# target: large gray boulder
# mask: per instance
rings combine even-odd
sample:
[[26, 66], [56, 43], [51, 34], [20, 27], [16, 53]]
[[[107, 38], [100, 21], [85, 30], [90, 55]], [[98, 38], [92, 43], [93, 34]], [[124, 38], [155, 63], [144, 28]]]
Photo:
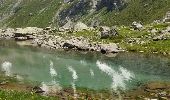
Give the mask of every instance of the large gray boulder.
[[100, 31], [99, 35], [100, 33], [100, 38], [103, 39], [104, 39], [118, 35], [118, 33], [114, 27], [111, 28], [106, 26], [101, 26], [103, 27], [100, 27], [99, 31]]
[[142, 24], [135, 21], [134, 21], [131, 26], [133, 26], [131, 27], [135, 30], [142, 30], [143, 26]]
[[163, 19], [163, 22], [170, 22], [170, 11], [166, 12], [166, 13]]
[[101, 49], [101, 53], [105, 54], [108, 53], [116, 53], [120, 51], [118, 46], [116, 45], [118, 44], [112, 43], [108, 44], [102, 44], [100, 45]]
[[63, 43], [63, 48], [73, 49], [84, 50], [89, 50], [89, 41], [88, 41], [82, 37], [79, 37], [75, 38], [77, 37], [73, 37], [70, 39], [65, 41], [64, 45]]
[[168, 26], [165, 31], [170, 33], [170, 26]]
[[77, 22], [75, 26], [74, 27], [74, 31], [77, 31], [88, 30], [88, 26], [85, 24], [81, 22]]

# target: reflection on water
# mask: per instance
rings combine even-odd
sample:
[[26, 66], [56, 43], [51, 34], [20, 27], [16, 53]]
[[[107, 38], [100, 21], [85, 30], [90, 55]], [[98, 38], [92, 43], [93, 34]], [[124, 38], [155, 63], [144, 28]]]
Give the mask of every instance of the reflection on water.
[[[90, 53], [84, 54], [76, 52], [71, 51], [65, 52], [67, 51], [53, 51], [53, 52], [40, 49], [36, 49], [21, 47], [16, 48], [4, 47], [0, 49], [0, 59], [1, 69], [8, 77], [15, 74], [20, 75], [25, 75], [28, 80], [37, 81], [42, 83], [42, 87], [44, 91], [55, 91], [61, 89], [61, 87], [65, 87], [72, 86], [76, 97], [76, 87], [84, 87], [92, 89], [108, 89], [117, 90], [121, 89], [124, 90], [135, 87], [142, 83], [149, 81], [170, 81], [170, 60], [165, 57], [153, 55], [146, 55], [134, 53], [121, 53], [114, 57], [109, 57], [96, 53]], [[22, 79], [24, 77], [18, 77], [18, 79]]]
[[55, 80], [56, 75], [57, 77], [57, 72], [55, 70], [53, 66], [53, 62], [51, 60], [50, 63], [50, 72], [51, 76], [53, 79], [54, 82]]
[[52, 61], [50, 61], [50, 70], [49, 71], [52, 79], [50, 83], [48, 83], [42, 82], [41, 85], [42, 85], [41, 88], [44, 92], [44, 94], [52, 93], [56, 93], [62, 89], [62, 88], [58, 82], [56, 81], [57, 73], [55, 69], [54, 70], [54, 65]]
[[3, 66], [1, 68], [3, 69], [1, 70], [5, 72], [5, 75], [10, 76], [12, 75], [12, 70], [11, 72], [12, 64], [12, 63], [6, 61], [4, 62], [3, 62], [1, 66]]
[[116, 91], [120, 88], [120, 89], [125, 90], [126, 88], [126, 81], [130, 81], [133, 77], [134, 79], [134, 77], [133, 73], [129, 72], [129, 71], [122, 67], [120, 67], [118, 71], [116, 71], [110, 67], [106, 64], [104, 63], [99, 62], [101, 61], [97, 61], [96, 63], [100, 70], [104, 72], [109, 76], [112, 78], [111, 90], [112, 89]]
[[94, 72], [91, 68], [90, 70], [90, 73], [92, 77], [94, 76]]
[[76, 98], [77, 97], [76, 90], [76, 86], [75, 82], [77, 81], [78, 77], [77, 72], [70, 66], [69, 65], [68, 69], [70, 73], [71, 71], [73, 80], [71, 84], [72, 84], [72, 87], [74, 91], [74, 97]]

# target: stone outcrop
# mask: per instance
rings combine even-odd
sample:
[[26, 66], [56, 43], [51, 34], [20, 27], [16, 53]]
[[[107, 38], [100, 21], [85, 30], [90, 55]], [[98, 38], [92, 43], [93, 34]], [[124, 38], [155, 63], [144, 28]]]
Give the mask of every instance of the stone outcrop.
[[19, 40], [21, 41], [33, 39], [36, 37], [34, 35], [38, 33], [43, 31], [43, 29], [34, 27], [29, 27], [25, 28], [17, 28], [15, 32], [14, 31], [14, 36], [16, 40]]
[[154, 41], [163, 40], [169, 40], [170, 38], [170, 33], [164, 33], [166, 34], [162, 34], [154, 37], [153, 38]]
[[81, 22], [79, 22], [74, 26], [74, 30], [77, 31], [87, 30], [88, 28], [89, 27], [85, 24]]
[[154, 41], [163, 40], [169, 40], [170, 38], [170, 27], [165, 28], [167, 29], [161, 31], [159, 35], [157, 35], [154, 37], [153, 38]]
[[81, 22], [79, 22], [75, 23], [69, 20], [65, 25], [59, 28], [59, 31], [62, 32], [68, 32], [79, 31], [86, 30], [90, 29], [87, 25]]
[[170, 11], [166, 12], [166, 13], [163, 19], [163, 22], [169, 22], [170, 20]]
[[106, 53], [115, 53], [119, 52], [119, 48], [115, 43], [112, 43], [108, 44], [101, 44], [100, 48], [101, 46], [101, 53], [105, 54]]
[[114, 27], [111, 28], [106, 26], [101, 26], [99, 30], [101, 32], [99, 34], [101, 39], [103, 39], [111, 37], [118, 35], [118, 33]]
[[[115, 53], [121, 51], [123, 51], [114, 43], [108, 44], [94, 43], [90, 42], [90, 40], [86, 38], [82, 37], [78, 37], [72, 36], [66, 39], [63, 37], [56, 35], [49, 34], [51, 33], [53, 29], [49, 28], [42, 29], [42, 28], [31, 27], [27, 27], [27, 28], [8, 29], [2, 30], [1, 28], [0, 33], [0, 39], [4, 38], [5, 39], [14, 39], [19, 42], [17, 43], [20, 44], [36, 46], [53, 49], [69, 49], [85, 51], [97, 51], [103, 53], [103, 54], [108, 53]], [[29, 43], [31, 44], [26, 44]]]
[[51, 35], [52, 36], [46, 35], [37, 35], [37, 38], [33, 40], [33, 44], [38, 46], [47, 48], [56, 49], [69, 49], [85, 51], [98, 51], [104, 54], [107, 53], [116, 53], [120, 51], [122, 51], [117, 45], [113, 43], [111, 44], [102, 44], [90, 43], [89, 40], [83, 37], [75, 37], [73, 36], [68, 39], [67, 40], [59, 36], [55, 36]]
[[131, 27], [135, 30], [140, 30], [144, 27], [143, 26], [142, 24], [135, 21], [134, 21], [131, 26], [133, 26]]
[[6, 28], [8, 29], [0, 29], [0, 40], [2, 38], [6, 39], [10, 39], [14, 37], [14, 34], [15, 30], [11, 28]]

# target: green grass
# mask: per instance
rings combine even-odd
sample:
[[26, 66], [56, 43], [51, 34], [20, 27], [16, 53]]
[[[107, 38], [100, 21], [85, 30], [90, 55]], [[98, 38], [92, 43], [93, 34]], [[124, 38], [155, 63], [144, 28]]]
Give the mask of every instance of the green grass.
[[[10, 85], [9, 88], [5, 89], [2, 89], [3, 85], [2, 84], [0, 91], [0, 100], [57, 100], [57, 97], [48, 97], [37, 94], [34, 93], [30, 91], [29, 93], [26, 89], [26, 91], [22, 91], [22, 87], [21, 86], [21, 91], [19, 87], [17, 88], [20, 90], [10, 90]], [[8, 86], [8, 83], [12, 84], [12, 83], [17, 84], [21, 84], [16, 78], [12, 77], [8, 77], [4, 75], [0, 74], [0, 83], [7, 82], [7, 84], [4, 86]], [[26, 85], [30, 86], [32, 84], [28, 83], [27, 84], [24, 80], [24, 84], [26, 87]]]
[[105, 24], [111, 26], [116, 24], [119, 25], [129, 25], [134, 21], [140, 21], [146, 24], [153, 22], [153, 20], [158, 19], [162, 19], [166, 12], [169, 10], [170, 6], [170, 1], [168, 0], [131, 0], [128, 4], [128, 6], [124, 9], [119, 12], [118, 11], [116, 15], [115, 12], [116, 11], [110, 12], [108, 12], [101, 17], [102, 20], [103, 18], [102, 24]]
[[58, 100], [58, 99], [54, 97], [50, 97], [42, 96], [37, 94], [24, 92], [12, 91], [8, 91], [0, 90], [0, 100]]
[[[145, 24], [151, 23], [152, 22], [157, 19], [162, 19], [166, 12], [170, 10], [170, 1], [168, 0], [130, 0], [127, 4], [127, 6], [123, 9], [119, 11], [107, 11], [106, 8], [102, 8], [101, 10], [93, 12], [94, 13], [84, 13], [79, 19], [79, 20], [84, 22], [85, 23], [90, 25], [90, 24], [94, 19], [98, 19], [101, 23], [101, 25], [113, 26], [116, 25], [129, 25], [134, 21], [140, 21]], [[17, 10], [14, 15], [13, 15], [2, 23], [0, 23], [0, 26], [3, 26], [5, 23], [7, 27], [24, 27], [31, 26], [42, 27], [46, 27], [52, 24], [53, 25], [55, 26], [58, 22], [57, 23], [57, 19], [52, 23], [51, 23], [56, 13], [61, 6], [62, 5], [62, 10], [67, 10], [69, 9], [77, 3], [77, 0], [74, 0], [72, 3], [63, 5], [60, 2], [63, 0], [23, 0], [21, 4], [16, 8]], [[16, 0], [5, 0], [5, 4], [2, 5], [4, 6], [0, 6], [0, 14], [7, 13], [9, 13], [11, 8], [10, 4], [15, 4]], [[29, 15], [30, 13], [34, 14], [30, 17]], [[159, 28], [163, 26], [161, 26], [154, 26]], [[90, 9], [86, 7], [82, 9]], [[76, 14], [80, 14], [82, 12], [78, 13]]]
[[[23, 0], [22, 4], [20, 5], [21, 9], [12, 16], [5, 22], [8, 27], [25, 27], [29, 26], [36, 27], [46, 27], [50, 25], [53, 17], [55, 16], [56, 12], [60, 6], [60, 0], [31, 0], [32, 1], [27, 0]], [[28, 14], [32, 13], [32, 15], [31, 16]]]
[[131, 28], [127, 27], [123, 28], [119, 28], [118, 31], [122, 37], [123, 36], [125, 38], [139, 38], [146, 35], [150, 34], [151, 33], [147, 32], [147, 29], [144, 29], [140, 31], [136, 30], [132, 30]]
[[[126, 50], [131, 51], [139, 52], [142, 51], [149, 53], [151, 53], [155, 52], [163, 54], [163, 53], [170, 54], [170, 49], [169, 44], [170, 46], [170, 40], [165, 40], [153, 41], [152, 37], [159, 35], [159, 33], [153, 33], [147, 32], [151, 29], [155, 29], [153, 28], [160, 30], [166, 29], [169, 25], [168, 23], [162, 23], [158, 24], [146, 24], [148, 25], [144, 26], [144, 29], [140, 31], [136, 30], [131, 29], [133, 28], [123, 26], [117, 27], [117, 28], [119, 35], [117, 36], [112, 37], [105, 39], [100, 39], [99, 32], [98, 30], [89, 31], [87, 30], [71, 33], [67, 33], [62, 37], [67, 37], [74, 36], [78, 37], [83, 36], [81, 37], [87, 38], [93, 42], [110, 43], [119, 43], [119, 46]], [[131, 44], [132, 43], [128, 43], [127, 39], [140, 39], [140, 41], [139, 43], [135, 42]], [[140, 44], [141, 41], [145, 42], [142, 44]]]
[[153, 53], [166, 54], [170, 54], [170, 49], [169, 44], [170, 46], [170, 40], [162, 40], [158, 41], [151, 41], [150, 43], [142, 44], [136, 44], [130, 45], [126, 43], [122, 43], [121, 46], [125, 49], [129, 51], [133, 51], [138, 52], [143, 51], [147, 53]]
[[152, 27], [156, 29], [161, 30], [166, 29], [166, 27], [170, 26], [170, 23], [162, 23], [160, 24], [153, 24]]

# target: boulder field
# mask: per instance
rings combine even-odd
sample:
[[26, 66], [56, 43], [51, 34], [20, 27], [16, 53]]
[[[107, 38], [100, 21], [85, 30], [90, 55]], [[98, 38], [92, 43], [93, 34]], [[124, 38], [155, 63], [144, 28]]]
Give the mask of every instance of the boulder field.
[[90, 42], [90, 40], [81, 36], [79, 37], [72, 36], [68, 38], [67, 39], [63, 37], [56, 34], [51, 34], [49, 33], [54, 33], [55, 29], [49, 28], [41, 29], [43, 28], [31, 27], [28, 27], [24, 28], [18, 28], [14, 29], [10, 28], [4, 29], [0, 29], [0, 39], [13, 39], [16, 41], [20, 44], [24, 45], [28, 45], [42, 47], [53, 49], [70, 49], [84, 51], [96, 51], [100, 52], [104, 54], [109, 53], [116, 53], [122, 51], [124, 51], [119, 47], [118, 47], [116, 43], [111, 43], [107, 44], [97, 43]]

